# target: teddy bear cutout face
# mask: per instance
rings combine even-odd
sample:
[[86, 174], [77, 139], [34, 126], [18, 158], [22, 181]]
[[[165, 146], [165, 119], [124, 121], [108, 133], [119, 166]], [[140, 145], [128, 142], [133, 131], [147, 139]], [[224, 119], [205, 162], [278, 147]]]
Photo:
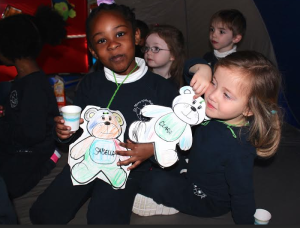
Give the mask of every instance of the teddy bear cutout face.
[[69, 162], [71, 169], [72, 180], [74, 185], [86, 184], [92, 181], [96, 178], [99, 178], [112, 185], [113, 188], [124, 188], [129, 172], [126, 170], [127, 166], [117, 166], [117, 161], [126, 159], [129, 157], [123, 157], [116, 154], [116, 150], [127, 150], [119, 145], [119, 142], [124, 140], [124, 132], [126, 128], [126, 123], [124, 117], [120, 112], [94, 106], [87, 106], [84, 110], [81, 115], [85, 120], [85, 121], [82, 127], [84, 131], [83, 135], [72, 144], [70, 146], [70, 151]]
[[197, 99], [193, 99], [194, 93], [187, 88], [183, 87], [181, 96], [177, 96], [173, 101], [173, 111], [177, 116], [180, 119], [184, 122], [190, 125], [196, 125], [200, 123], [206, 118], [205, 113], [205, 102], [201, 96]]
[[168, 167], [174, 164], [178, 160], [178, 156], [176, 150], [177, 143], [182, 150], [189, 150], [192, 144], [192, 135], [191, 126], [199, 124], [203, 121], [209, 119], [205, 114], [206, 105], [204, 99], [200, 97], [196, 99], [192, 98], [195, 94], [190, 86], [185, 86], [179, 89], [180, 95], [173, 99], [172, 108], [155, 105], [146, 105], [141, 111], [143, 116], [151, 118], [148, 122], [137, 121], [131, 124], [129, 131], [129, 135], [130, 139], [136, 142], [154, 142], [155, 148], [155, 157], [160, 166], [164, 167]]

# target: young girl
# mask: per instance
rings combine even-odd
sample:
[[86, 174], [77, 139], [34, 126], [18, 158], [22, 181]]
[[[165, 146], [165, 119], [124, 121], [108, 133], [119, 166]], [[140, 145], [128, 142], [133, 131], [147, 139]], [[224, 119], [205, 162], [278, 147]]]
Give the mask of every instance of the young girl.
[[185, 58], [184, 42], [184, 38], [182, 32], [176, 28], [170, 25], [157, 25], [150, 30], [146, 39], [146, 43], [142, 50], [144, 54], [144, 58], [146, 62], [149, 67], [154, 73], [158, 74], [167, 79], [169, 79], [179, 88], [184, 85], [183, 76], [183, 70]]
[[216, 69], [211, 84], [205, 93], [206, 113], [211, 119], [211, 121], [196, 128], [193, 145], [190, 153], [188, 166], [186, 175], [171, 175], [163, 171], [156, 169], [151, 172], [144, 178], [142, 191], [135, 200], [133, 211], [138, 214], [143, 216], [166, 213], [165, 207], [158, 213], [158, 209], [165, 205], [176, 209], [184, 213], [201, 217], [214, 217], [222, 215], [231, 211], [235, 224], [254, 224], [255, 203], [252, 174], [253, 170], [253, 163], [256, 155], [266, 158], [271, 157], [276, 151], [280, 140], [281, 130], [281, 122], [277, 100], [281, 82], [278, 70], [261, 54], [251, 51], [240, 51], [232, 54], [219, 61], [216, 65]]
[[34, 16], [23, 14], [13, 15], [0, 20], [0, 61], [9, 66], [14, 66], [17, 71], [17, 75], [11, 87], [10, 93], [5, 104], [0, 106], [0, 174], [6, 183], [9, 194], [11, 198], [16, 198], [24, 194], [30, 190], [46, 175], [55, 167], [59, 154], [55, 152], [55, 142], [52, 136], [52, 130], [54, 126], [53, 118], [59, 114], [56, 100], [50, 84], [45, 74], [37, 64], [36, 59], [40, 52], [44, 43], [48, 43], [54, 45], [59, 44], [66, 34], [65, 23], [62, 17], [50, 7], [45, 7], [39, 8]]
[[[80, 85], [73, 103], [83, 109], [88, 105], [93, 105], [105, 108], [109, 106], [110, 110], [119, 110], [124, 116], [128, 127], [134, 121], [141, 118], [139, 109], [149, 104], [154, 104], [171, 107], [173, 98], [177, 95], [177, 91], [169, 81], [149, 71], [143, 59], [135, 57], [135, 15], [129, 8], [123, 5], [111, 4], [101, 4], [91, 12], [86, 22], [86, 31], [89, 49], [93, 56], [103, 63], [104, 69], [86, 75]], [[125, 189], [114, 190], [111, 186], [98, 178], [86, 185], [73, 186], [70, 173], [70, 166], [66, 165], [63, 170], [46, 190], [38, 198], [30, 210], [30, 217], [33, 224], [66, 224], [72, 219], [83, 204], [90, 198], [87, 216], [87, 224], [129, 224], [134, 198], [139, 188], [140, 181], [151, 166], [149, 159], [154, 153], [153, 144], [136, 144], [130, 143], [128, 154], [130, 158], [122, 163], [126, 165], [132, 163], [129, 169], [136, 168], [130, 172]], [[75, 133], [70, 131], [70, 127], [64, 125], [64, 119], [58, 115], [55, 119], [57, 137], [62, 142], [70, 143], [76, 140], [82, 133], [82, 128]], [[124, 138], [128, 140], [128, 129], [126, 129]]]

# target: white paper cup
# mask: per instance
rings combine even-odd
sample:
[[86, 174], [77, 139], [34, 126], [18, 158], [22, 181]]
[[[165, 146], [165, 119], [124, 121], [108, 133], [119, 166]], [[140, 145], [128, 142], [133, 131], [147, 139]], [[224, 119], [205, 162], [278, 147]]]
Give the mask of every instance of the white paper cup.
[[65, 121], [65, 125], [71, 127], [71, 131], [76, 131], [79, 129], [79, 125], [81, 112], [81, 107], [73, 105], [69, 105], [62, 107], [61, 110], [63, 117]]
[[262, 209], [256, 209], [256, 211], [254, 215], [255, 221], [254, 225], [266, 225], [268, 224], [270, 219], [271, 219], [271, 213], [266, 210]]

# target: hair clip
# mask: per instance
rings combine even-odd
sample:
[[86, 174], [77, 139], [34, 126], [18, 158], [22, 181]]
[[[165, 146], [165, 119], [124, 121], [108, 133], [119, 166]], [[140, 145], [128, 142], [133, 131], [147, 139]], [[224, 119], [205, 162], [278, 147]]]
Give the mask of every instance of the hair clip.
[[277, 113], [277, 111], [273, 110], [271, 112], [273, 115]]
[[114, 0], [97, 0], [97, 4], [98, 6], [103, 3], [107, 4], [111, 4], [115, 3]]

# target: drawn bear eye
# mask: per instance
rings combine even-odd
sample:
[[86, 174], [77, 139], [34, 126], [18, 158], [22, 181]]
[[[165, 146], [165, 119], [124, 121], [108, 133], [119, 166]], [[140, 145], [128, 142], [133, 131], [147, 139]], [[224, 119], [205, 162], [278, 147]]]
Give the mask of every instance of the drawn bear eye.
[[110, 115], [109, 120], [110, 122], [112, 119]]
[[202, 108], [201, 104], [199, 107], [198, 105], [198, 109], [201, 109]]
[[193, 104], [196, 104], [196, 100], [195, 101], [194, 99]]
[[106, 117], [102, 116], [102, 120], [105, 120], [105, 118]]

